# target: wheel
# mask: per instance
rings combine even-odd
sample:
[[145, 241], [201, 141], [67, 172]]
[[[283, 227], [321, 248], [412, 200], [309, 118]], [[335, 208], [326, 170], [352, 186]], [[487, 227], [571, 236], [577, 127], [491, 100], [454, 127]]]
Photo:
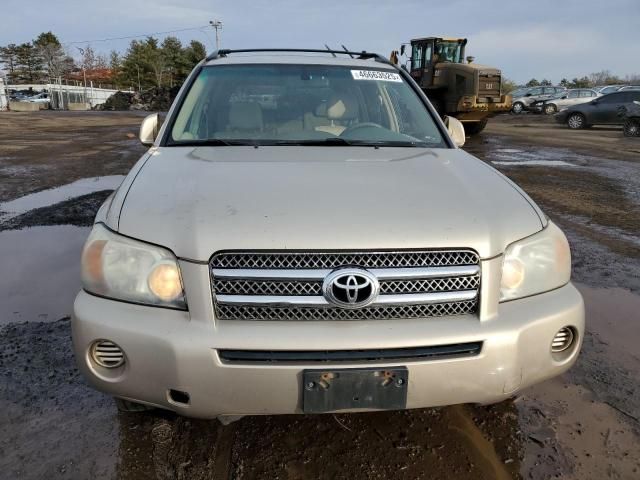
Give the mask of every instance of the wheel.
[[557, 112], [557, 106], [553, 104], [547, 104], [544, 108], [544, 113], [548, 115], [549, 115], [553, 114]]
[[141, 404], [118, 398], [114, 398], [114, 401], [119, 412], [134, 413], [144, 412], [154, 410], [154, 408], [150, 406]]
[[489, 120], [485, 118], [477, 122], [468, 122], [464, 123], [465, 133], [470, 136], [478, 134], [485, 128]]
[[519, 114], [523, 112], [524, 110], [524, 104], [521, 102], [515, 102], [512, 106], [512, 112], [515, 114]]
[[640, 119], [629, 119], [624, 123], [623, 130], [625, 137], [640, 137]]
[[567, 119], [567, 124], [570, 129], [582, 129], [586, 127], [586, 121], [584, 115], [580, 113], [572, 113]]

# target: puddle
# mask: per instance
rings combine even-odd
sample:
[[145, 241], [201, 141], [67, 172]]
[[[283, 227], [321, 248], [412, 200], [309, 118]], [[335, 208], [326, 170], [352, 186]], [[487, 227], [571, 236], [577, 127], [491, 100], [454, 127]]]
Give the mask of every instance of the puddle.
[[562, 166], [577, 167], [577, 165], [569, 163], [564, 161], [552, 160], [529, 160], [527, 161], [492, 161], [492, 163], [496, 165], [509, 166]]
[[[630, 369], [636, 369], [640, 374], [640, 351], [637, 346], [640, 338], [640, 295], [621, 288], [595, 288], [579, 284], [577, 286], [583, 296], [585, 303], [587, 329], [607, 345], [615, 349], [617, 361], [624, 362], [626, 367]], [[627, 362], [631, 357], [635, 362]]]
[[84, 178], [62, 186], [30, 194], [5, 203], [0, 203], [0, 217], [5, 221], [24, 213], [30, 210], [51, 205], [71, 198], [80, 196], [102, 190], [114, 190], [120, 185], [125, 176], [123, 175], [113, 175], [109, 176]]
[[31, 321], [54, 321], [71, 314], [74, 297], [80, 289], [80, 260], [81, 250], [89, 232], [89, 228], [71, 226], [48, 226], [0, 232], [0, 290], [2, 297], [0, 304], [0, 325], [14, 322]]
[[503, 149], [496, 149], [495, 152], [504, 153], [508, 153], [512, 154], [517, 153], [521, 153], [524, 151], [519, 149], [505, 148], [501, 148]]
[[640, 424], [640, 363], [636, 341], [640, 338], [640, 296], [622, 288], [595, 288], [577, 283], [585, 302], [587, 331], [580, 356], [575, 366], [564, 375], [534, 386], [524, 391], [516, 403], [519, 413], [519, 421], [527, 441], [521, 473], [524, 478], [563, 478], [576, 480], [586, 478], [636, 478], [640, 471], [640, 439], [638, 435]]

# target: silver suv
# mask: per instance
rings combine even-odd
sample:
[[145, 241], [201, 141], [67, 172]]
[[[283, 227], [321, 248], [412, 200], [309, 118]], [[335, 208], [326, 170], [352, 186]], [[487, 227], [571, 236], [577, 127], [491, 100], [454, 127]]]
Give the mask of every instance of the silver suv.
[[450, 118], [448, 129], [410, 76], [376, 54], [315, 51], [217, 51], [194, 69], [160, 128], [157, 115], [148, 116], [141, 128], [141, 141], [151, 147], [99, 211], [82, 255], [82, 289], [74, 304], [73, 342], [80, 369], [95, 387], [114, 396], [125, 411], [157, 406], [189, 416], [208, 418], [254, 414], [278, 414], [413, 408], [471, 402], [482, 404], [501, 401], [523, 388], [564, 372], [576, 361], [584, 331], [583, 299], [570, 282], [570, 250], [565, 236], [518, 187], [494, 169], [457, 147], [465, 141], [460, 123]]

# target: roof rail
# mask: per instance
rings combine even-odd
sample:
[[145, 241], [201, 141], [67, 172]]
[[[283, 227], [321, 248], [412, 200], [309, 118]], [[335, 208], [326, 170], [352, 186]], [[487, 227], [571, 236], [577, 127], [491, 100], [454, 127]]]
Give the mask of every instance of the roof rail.
[[216, 50], [206, 57], [206, 61], [210, 61], [219, 58], [228, 56], [229, 54], [238, 53], [267, 53], [271, 52], [292, 53], [321, 53], [330, 54], [335, 57], [339, 54], [342, 55], [347, 55], [361, 59], [373, 59], [378, 62], [393, 65], [388, 59], [379, 54], [365, 51], [357, 52], [345, 50], [315, 49], [298, 49], [276, 48], [259, 48], [257, 49], [224, 49]]

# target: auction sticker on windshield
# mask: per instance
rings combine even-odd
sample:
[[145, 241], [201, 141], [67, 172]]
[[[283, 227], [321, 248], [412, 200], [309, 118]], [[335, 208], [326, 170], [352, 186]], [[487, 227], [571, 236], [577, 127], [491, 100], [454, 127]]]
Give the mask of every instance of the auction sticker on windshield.
[[351, 73], [354, 79], [359, 80], [370, 80], [383, 81], [398, 82], [402, 82], [401, 76], [397, 73], [393, 72], [374, 70], [351, 70]]

